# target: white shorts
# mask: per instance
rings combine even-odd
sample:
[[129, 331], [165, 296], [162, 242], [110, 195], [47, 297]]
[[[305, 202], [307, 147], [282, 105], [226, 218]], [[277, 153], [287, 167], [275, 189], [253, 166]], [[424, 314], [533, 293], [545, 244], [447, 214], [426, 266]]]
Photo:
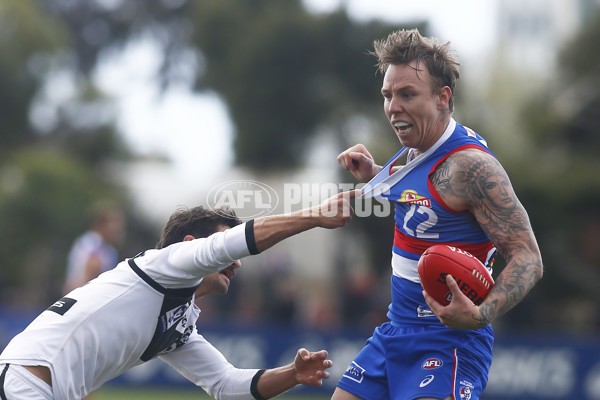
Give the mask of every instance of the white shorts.
[[[37, 377], [20, 365], [8, 364], [0, 364], [0, 374], [4, 375], [4, 380], [0, 389], [0, 398], [4, 400], [8, 399], [13, 400], [53, 400], [52, 387]], [[3, 392], [6, 399], [2, 398], [2, 389]]]

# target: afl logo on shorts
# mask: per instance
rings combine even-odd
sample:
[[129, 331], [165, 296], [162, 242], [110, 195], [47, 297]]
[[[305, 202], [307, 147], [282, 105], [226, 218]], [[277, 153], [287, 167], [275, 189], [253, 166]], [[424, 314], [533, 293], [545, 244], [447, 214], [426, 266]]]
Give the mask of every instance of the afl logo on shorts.
[[421, 368], [424, 370], [430, 370], [435, 369], [440, 367], [444, 364], [443, 363], [440, 359], [435, 358], [432, 358], [425, 360]]

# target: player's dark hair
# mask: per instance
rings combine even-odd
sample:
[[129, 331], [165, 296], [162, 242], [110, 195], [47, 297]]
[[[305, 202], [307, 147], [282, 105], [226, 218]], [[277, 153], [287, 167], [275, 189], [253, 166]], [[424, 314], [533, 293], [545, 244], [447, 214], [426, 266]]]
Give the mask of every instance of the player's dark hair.
[[186, 235], [191, 235], [197, 238], [207, 237], [219, 230], [219, 226], [223, 225], [229, 227], [234, 227], [241, 223], [234, 210], [227, 208], [222, 208], [214, 210], [207, 209], [201, 206], [198, 206], [190, 209], [183, 207], [176, 210], [170, 217], [162, 231], [161, 237], [156, 246], [157, 250], [163, 248], [175, 243], [183, 241]]
[[451, 90], [452, 94], [449, 100], [449, 108], [452, 113], [454, 106], [454, 98], [455, 84], [460, 75], [459, 70], [460, 63], [451, 50], [449, 42], [443, 43], [432, 37], [423, 37], [417, 29], [395, 31], [382, 40], [375, 40], [373, 53], [378, 59], [377, 67], [380, 72], [385, 73], [389, 65], [398, 65], [407, 64], [416, 60], [418, 65], [422, 62], [426, 67], [433, 80], [434, 93], [447, 85]]

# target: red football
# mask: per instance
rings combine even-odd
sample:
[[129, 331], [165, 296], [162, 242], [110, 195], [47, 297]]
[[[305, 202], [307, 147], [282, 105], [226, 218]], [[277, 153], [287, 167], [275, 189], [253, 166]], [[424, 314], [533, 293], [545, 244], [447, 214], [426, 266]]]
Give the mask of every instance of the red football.
[[451, 300], [451, 293], [446, 283], [446, 275], [451, 275], [456, 281], [461, 291], [477, 305], [481, 304], [493, 286], [494, 281], [490, 273], [476, 257], [459, 248], [445, 245], [434, 245], [426, 250], [419, 259], [418, 266], [418, 272], [422, 285], [426, 292], [443, 305], [449, 304]]

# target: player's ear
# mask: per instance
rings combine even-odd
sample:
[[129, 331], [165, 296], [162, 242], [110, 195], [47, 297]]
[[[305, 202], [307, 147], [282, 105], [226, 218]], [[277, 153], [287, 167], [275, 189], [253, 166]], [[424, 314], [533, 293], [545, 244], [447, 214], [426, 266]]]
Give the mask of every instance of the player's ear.
[[190, 235], [186, 235], [183, 240], [184, 242], [187, 241], [194, 240], [195, 238], [194, 236]]
[[440, 109], [444, 109], [449, 108], [449, 104], [452, 93], [451, 89], [447, 86], [445, 86], [440, 89], [438, 95], [437, 93], [438, 108]]

